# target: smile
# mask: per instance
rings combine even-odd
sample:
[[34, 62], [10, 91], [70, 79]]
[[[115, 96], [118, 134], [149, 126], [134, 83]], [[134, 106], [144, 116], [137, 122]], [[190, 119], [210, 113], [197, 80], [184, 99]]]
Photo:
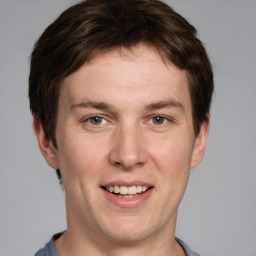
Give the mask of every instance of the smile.
[[113, 203], [118, 206], [125, 207], [135, 207], [141, 205], [151, 194], [153, 190], [153, 186], [141, 185], [118, 185], [112, 184], [110, 185], [102, 186], [103, 191], [104, 191], [107, 198], [109, 200]]
[[125, 197], [130, 198], [147, 191], [150, 188], [147, 186], [123, 186], [116, 185], [112, 186], [108, 186], [105, 188], [108, 192], [116, 194], [121, 197]]

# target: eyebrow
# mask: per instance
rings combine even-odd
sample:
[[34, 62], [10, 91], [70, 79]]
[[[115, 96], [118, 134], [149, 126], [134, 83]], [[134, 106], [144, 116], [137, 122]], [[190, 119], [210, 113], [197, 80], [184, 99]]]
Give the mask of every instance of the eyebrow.
[[[165, 108], [177, 108], [184, 112], [185, 110], [184, 106], [179, 102], [175, 100], [171, 99], [173, 100], [160, 101], [154, 102], [150, 104], [144, 106], [144, 109], [147, 111], [151, 111], [160, 109]], [[77, 108], [93, 108], [101, 110], [109, 111], [114, 112], [114, 110], [115, 108], [111, 105], [107, 103], [103, 102], [88, 101], [84, 101], [84, 102], [72, 104], [71, 107], [71, 111], [72, 111]]]
[[76, 108], [90, 108], [90, 107], [102, 110], [113, 110], [113, 107], [110, 105], [106, 103], [102, 102], [86, 101], [85, 102], [77, 103], [71, 105], [71, 109], [72, 111]]
[[173, 100], [161, 101], [155, 102], [145, 106], [145, 108], [148, 112], [149, 111], [165, 108], [177, 108], [183, 111], [184, 113], [185, 109], [184, 106], [179, 102], [175, 100], [171, 99]]

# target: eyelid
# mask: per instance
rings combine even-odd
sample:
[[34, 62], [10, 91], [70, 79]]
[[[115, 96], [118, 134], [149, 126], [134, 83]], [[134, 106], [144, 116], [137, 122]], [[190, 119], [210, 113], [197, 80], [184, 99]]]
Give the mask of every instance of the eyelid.
[[148, 119], [148, 123], [150, 119], [151, 120], [156, 117], [161, 117], [165, 119], [164, 123], [162, 125], [168, 122], [175, 122], [175, 119], [173, 117], [160, 114], [153, 114], [155, 115], [151, 115]]
[[[103, 124], [103, 125], [110, 122], [109, 121], [107, 118], [100, 114], [92, 114], [88, 116], [87, 116], [83, 118], [82, 117], [82, 122], [84, 123], [88, 123], [90, 125], [95, 126], [97, 125], [94, 125], [88, 122], [91, 118], [98, 117], [102, 118], [103, 121], [104, 119], [106, 123]], [[103, 123], [99, 124], [102, 125], [102, 124]]]
[[[149, 120], [149, 123], [153, 125], [159, 125], [159, 126], [164, 124], [168, 122], [169, 121], [166, 117], [158, 115], [154, 115], [156, 116], [152, 116]], [[159, 124], [154, 123], [154, 120], [153, 119], [158, 117], [163, 118], [163, 123], [159, 123]]]

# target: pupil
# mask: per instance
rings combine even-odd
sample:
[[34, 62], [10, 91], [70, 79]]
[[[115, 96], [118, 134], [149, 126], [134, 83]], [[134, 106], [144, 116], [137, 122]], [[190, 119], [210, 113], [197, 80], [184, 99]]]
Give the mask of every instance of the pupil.
[[101, 123], [102, 119], [101, 117], [93, 117], [92, 121], [92, 125], [93, 124], [97, 125]]
[[154, 124], [162, 124], [164, 119], [162, 118], [164, 117], [158, 116], [154, 118]]

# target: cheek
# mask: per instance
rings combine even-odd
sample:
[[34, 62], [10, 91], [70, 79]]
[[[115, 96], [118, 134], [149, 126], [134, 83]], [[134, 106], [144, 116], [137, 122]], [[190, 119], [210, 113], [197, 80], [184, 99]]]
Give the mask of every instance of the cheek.
[[169, 178], [172, 178], [172, 176], [181, 175], [190, 171], [190, 165], [192, 153], [192, 143], [188, 143], [189, 140], [184, 137], [178, 136], [170, 136], [157, 141], [159, 143], [152, 142], [150, 146], [150, 152], [151, 158], [159, 171], [161, 172], [161, 174]]
[[63, 174], [69, 178], [80, 178], [83, 176], [88, 176], [92, 177], [96, 174], [103, 162], [106, 154], [103, 149], [106, 148], [106, 145], [102, 145], [102, 142], [100, 143], [96, 140], [89, 138], [84, 138], [84, 136], [75, 136], [69, 136], [70, 140], [62, 140], [62, 143], [59, 148], [60, 148], [58, 155], [58, 160], [60, 168]]
[[89, 140], [85, 140], [81, 137], [77, 136], [77, 137], [70, 140], [66, 143], [60, 144], [60, 149], [58, 157], [62, 178], [66, 196], [66, 203], [70, 206], [67, 206], [71, 209], [75, 209], [78, 215], [86, 209], [88, 213], [90, 210], [90, 205], [97, 205], [97, 201], [93, 192], [98, 189], [98, 178], [101, 168], [103, 160], [103, 153], [100, 148]]

